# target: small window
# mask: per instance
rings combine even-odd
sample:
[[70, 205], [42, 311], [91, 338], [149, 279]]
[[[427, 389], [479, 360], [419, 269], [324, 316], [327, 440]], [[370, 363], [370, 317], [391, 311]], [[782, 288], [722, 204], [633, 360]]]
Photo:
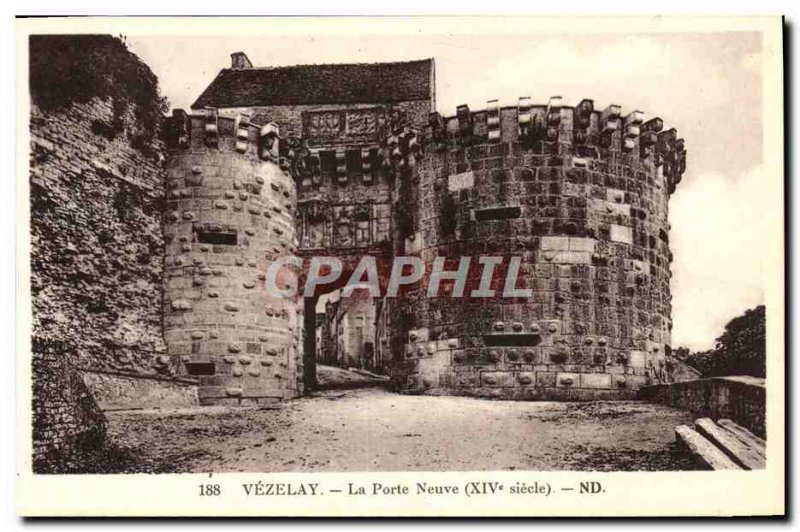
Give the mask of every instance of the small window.
[[185, 365], [188, 375], [197, 376], [211, 376], [215, 375], [215, 363], [187, 363]]
[[345, 155], [346, 167], [348, 175], [358, 174], [362, 174], [362, 169], [361, 150], [346, 150]]
[[499, 207], [487, 208], [474, 211], [475, 221], [503, 220], [519, 218], [521, 215], [521, 208], [518, 206], [512, 206], [510, 207]]
[[201, 229], [197, 229], [196, 234], [197, 242], [203, 244], [236, 246], [238, 244], [237, 231], [210, 231]]
[[331, 177], [336, 175], [336, 156], [335, 151], [327, 150], [319, 152], [320, 166], [321, 172], [323, 176]]

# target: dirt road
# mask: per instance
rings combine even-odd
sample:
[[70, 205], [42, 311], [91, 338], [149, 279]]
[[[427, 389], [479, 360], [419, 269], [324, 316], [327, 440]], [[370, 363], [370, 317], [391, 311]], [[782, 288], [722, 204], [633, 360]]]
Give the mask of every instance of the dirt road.
[[110, 450], [96, 465], [98, 471], [273, 472], [277, 471], [514, 470], [664, 470], [693, 468], [690, 458], [674, 445], [674, 426], [693, 421], [688, 414], [663, 406], [637, 402], [566, 403], [493, 401], [458, 397], [404, 396], [374, 388], [344, 391], [328, 391], [266, 409], [209, 407], [178, 411], [108, 412]]

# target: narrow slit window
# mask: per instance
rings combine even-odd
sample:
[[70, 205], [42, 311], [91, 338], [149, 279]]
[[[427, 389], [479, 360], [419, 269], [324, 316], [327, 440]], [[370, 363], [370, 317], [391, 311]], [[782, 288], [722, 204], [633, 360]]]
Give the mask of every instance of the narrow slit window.
[[203, 229], [196, 229], [196, 236], [197, 242], [202, 244], [235, 246], [238, 245], [238, 236], [236, 231], [211, 231]]
[[521, 215], [521, 208], [518, 206], [512, 206], [508, 207], [500, 207], [488, 208], [474, 211], [475, 220], [478, 221], [499, 220], [503, 220], [519, 218]]
[[197, 376], [211, 376], [215, 375], [215, 363], [189, 363], [185, 364], [188, 375]]

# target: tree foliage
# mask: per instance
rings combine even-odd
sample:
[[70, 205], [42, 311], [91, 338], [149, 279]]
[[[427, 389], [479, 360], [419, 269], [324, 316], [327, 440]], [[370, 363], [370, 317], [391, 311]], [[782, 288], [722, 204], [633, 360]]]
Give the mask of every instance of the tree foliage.
[[760, 305], [729, 321], [725, 328], [723, 334], [715, 340], [714, 348], [710, 350], [688, 354], [688, 348], [679, 348], [674, 352], [679, 359], [683, 355], [687, 363], [702, 372], [703, 377], [710, 377], [730, 375], [747, 375], [759, 377], [766, 377], [766, 344], [765, 340], [766, 328], [765, 306]]

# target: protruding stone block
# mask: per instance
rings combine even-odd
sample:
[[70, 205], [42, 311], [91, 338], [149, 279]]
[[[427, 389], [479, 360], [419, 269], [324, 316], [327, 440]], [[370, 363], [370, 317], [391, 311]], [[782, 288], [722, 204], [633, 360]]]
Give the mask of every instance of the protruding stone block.
[[633, 238], [632, 233], [632, 229], [629, 227], [613, 224], [610, 227], [610, 240], [614, 242], [618, 242], [628, 244], [632, 244]]
[[216, 108], [211, 107], [207, 107], [203, 110], [204, 116], [204, 123], [205, 141], [206, 145], [210, 147], [217, 147], [219, 142], [218, 119], [218, 112]]
[[500, 122], [500, 114], [499, 103], [496, 99], [487, 101], [486, 115], [487, 125], [487, 137], [490, 142], [495, 142], [499, 141], [501, 137]]
[[457, 107], [458, 135], [462, 141], [470, 141], [473, 134], [473, 117], [468, 105], [464, 104]]
[[249, 140], [249, 132], [250, 116], [246, 114], [239, 114], [235, 117], [234, 124], [235, 146], [236, 151], [240, 153], [246, 152]]
[[518, 113], [518, 135], [521, 137], [526, 137], [530, 136], [532, 127], [533, 120], [531, 98], [527, 96], [519, 98], [517, 113]]

